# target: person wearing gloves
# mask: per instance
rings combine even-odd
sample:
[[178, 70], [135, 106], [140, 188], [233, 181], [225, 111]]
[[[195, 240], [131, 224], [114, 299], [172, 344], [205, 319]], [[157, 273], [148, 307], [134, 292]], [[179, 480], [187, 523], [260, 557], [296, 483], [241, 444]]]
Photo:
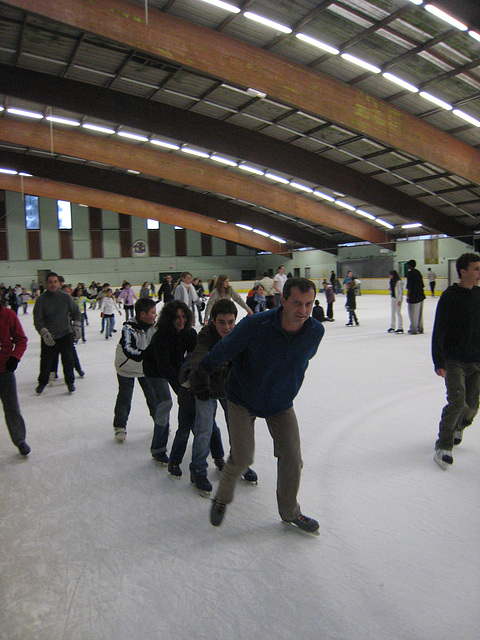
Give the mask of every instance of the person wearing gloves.
[[61, 354], [65, 382], [70, 393], [75, 392], [74, 379], [74, 367], [73, 344], [74, 336], [77, 340], [82, 338], [81, 319], [81, 313], [72, 297], [60, 289], [60, 282], [56, 273], [50, 271], [46, 278], [46, 290], [37, 298], [33, 313], [34, 326], [41, 338], [40, 369], [36, 393], [41, 395], [49, 380], [49, 375], [56, 358]]
[[25, 440], [26, 436], [25, 422], [20, 412], [17, 394], [16, 381], [14, 373], [27, 346], [27, 339], [15, 312], [6, 308], [0, 302], [0, 397], [4, 410], [6, 424], [13, 444], [18, 448], [21, 455], [26, 456], [30, 453], [30, 448]]

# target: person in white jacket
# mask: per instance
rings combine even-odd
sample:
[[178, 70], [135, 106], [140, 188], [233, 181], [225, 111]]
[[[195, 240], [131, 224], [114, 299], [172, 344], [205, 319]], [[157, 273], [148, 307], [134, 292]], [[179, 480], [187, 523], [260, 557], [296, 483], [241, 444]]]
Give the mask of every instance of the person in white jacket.
[[206, 307], [204, 323], [206, 325], [208, 324], [210, 317], [210, 313], [213, 306], [216, 302], [222, 299], [229, 299], [236, 303], [247, 311], [248, 315], [254, 314], [252, 310], [235, 290], [229, 285], [229, 276], [223, 274], [218, 277], [216, 285], [211, 293]]
[[[403, 283], [396, 269], [389, 272], [390, 284], [389, 286], [391, 298], [391, 323], [388, 332], [391, 333], [395, 332], [395, 333], [399, 334], [403, 333], [403, 319], [401, 313], [403, 294]], [[395, 328], [397, 323], [399, 328], [395, 329]]]
[[192, 283], [192, 279], [193, 277], [191, 273], [186, 271], [181, 274], [181, 278], [174, 290], [174, 299], [184, 302], [192, 311], [194, 317], [195, 319], [195, 306], [200, 304], [201, 302], [198, 297], [196, 290]]
[[116, 300], [113, 296], [112, 289], [108, 288], [105, 296], [102, 300], [100, 307], [100, 311], [102, 316], [105, 320], [105, 339], [109, 339], [112, 335], [115, 322], [115, 317], [114, 315], [116, 310], [121, 316], [121, 311], [119, 306]]

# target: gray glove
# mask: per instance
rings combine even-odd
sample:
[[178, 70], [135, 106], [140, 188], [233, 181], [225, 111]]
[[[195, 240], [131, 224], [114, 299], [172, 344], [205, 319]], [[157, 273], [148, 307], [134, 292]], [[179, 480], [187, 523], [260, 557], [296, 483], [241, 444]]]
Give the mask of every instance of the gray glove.
[[42, 328], [44, 329], [41, 329], [40, 334], [41, 337], [44, 341], [46, 345], [51, 347], [55, 345], [55, 340], [52, 334], [46, 328]]
[[73, 324], [73, 329], [76, 342], [82, 338], [82, 334], [81, 321], [74, 321]]

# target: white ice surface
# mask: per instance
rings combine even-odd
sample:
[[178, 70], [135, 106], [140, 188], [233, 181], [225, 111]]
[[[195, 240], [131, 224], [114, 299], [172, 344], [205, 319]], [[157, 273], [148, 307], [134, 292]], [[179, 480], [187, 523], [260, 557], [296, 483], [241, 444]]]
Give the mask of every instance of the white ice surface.
[[[189, 446], [183, 465], [183, 479], [176, 481], [150, 458], [151, 422], [140, 387], [136, 387], [126, 442], [120, 446], [113, 439], [112, 415], [117, 385], [112, 359], [119, 334], [107, 343], [99, 333], [99, 312], [90, 310], [86, 344], [77, 347], [86, 378], [76, 381], [77, 391], [70, 397], [61, 379], [37, 397], [35, 393], [40, 341], [33, 328], [31, 315], [19, 317], [29, 338], [29, 347], [17, 371], [18, 393], [32, 452], [25, 460], [11, 444], [5, 425], [0, 430], [0, 640], [177, 640], [229, 638], [235, 640], [473, 640], [480, 637], [480, 492], [479, 488], [480, 434], [477, 421], [454, 452], [455, 464], [445, 473], [432, 460], [440, 413], [445, 401], [444, 382], [434, 374], [430, 356], [430, 338], [436, 299], [425, 300], [425, 336], [389, 335], [389, 297], [364, 295], [358, 298], [359, 327], [345, 327], [344, 296], [338, 296], [335, 306], [336, 323], [326, 324], [326, 334], [295, 404], [301, 428], [304, 469], [299, 499], [305, 513], [320, 520], [321, 536], [310, 536], [278, 520], [275, 496], [276, 467], [270, 437], [262, 420], [257, 420], [255, 469], [260, 477], [258, 487], [241, 482], [221, 528], [212, 528], [208, 518], [210, 502], [195, 493], [188, 479]], [[218, 485], [218, 471], [211, 469], [210, 480]], [[224, 420], [219, 420], [228, 450]], [[171, 429], [177, 426], [174, 409]]]

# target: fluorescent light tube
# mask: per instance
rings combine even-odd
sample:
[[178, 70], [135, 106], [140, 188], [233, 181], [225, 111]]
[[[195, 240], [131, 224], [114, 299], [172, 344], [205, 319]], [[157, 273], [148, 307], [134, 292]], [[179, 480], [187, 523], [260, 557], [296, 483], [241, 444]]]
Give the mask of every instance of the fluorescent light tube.
[[187, 147], [182, 147], [181, 150], [182, 152], [199, 157], [207, 159], [210, 156], [206, 153], [202, 151]]
[[380, 73], [381, 69], [356, 57], [346, 53], [342, 53], [341, 57], [351, 63], [361, 67], [373, 73]]
[[451, 105], [445, 102], [426, 92], [421, 91], [419, 94], [421, 97], [447, 110], [452, 110], [453, 108]]
[[477, 127], [480, 127], [480, 121], [474, 117], [470, 116], [462, 111], [454, 108], [453, 112], [455, 115], [463, 119], [473, 125]]
[[313, 193], [313, 195], [314, 195], [321, 198], [333, 203], [334, 201], [335, 203], [335, 198], [332, 197], [319, 191], [315, 190]]
[[390, 229], [394, 229], [394, 225], [392, 225], [389, 223], [379, 218], [376, 218], [376, 222]]
[[356, 211], [356, 207], [353, 206], [341, 200], [335, 200], [335, 204], [336, 204], [348, 210], [352, 211]]
[[85, 123], [81, 126], [84, 128], [101, 133], [110, 134], [114, 135], [115, 131], [115, 130], [105, 127], [97, 125], [89, 124], [90, 123]]
[[408, 223], [410, 224], [406, 224], [402, 225], [402, 229], [407, 229], [423, 227], [421, 223]]
[[236, 223], [236, 226], [244, 229], [248, 231], [253, 231], [253, 228], [251, 226], [239, 223]]
[[240, 9], [236, 7], [235, 6], [221, 0], [199, 0], [201, 1], [211, 5], [225, 10], [234, 13], [239, 13]]
[[241, 164], [237, 167], [240, 169], [247, 172], [258, 175], [264, 175], [266, 174], [262, 171], [254, 167], [245, 164]]
[[253, 232], [262, 236], [266, 237], [270, 237], [270, 234], [258, 229], [253, 229]]
[[175, 150], [179, 150], [180, 146], [176, 144], [171, 143], [164, 141], [153, 139], [151, 139], [150, 142], [151, 144], [165, 148]]
[[269, 237], [273, 240], [283, 244], [287, 242], [283, 239], [273, 235], [272, 235]]
[[289, 181], [286, 179], [282, 177], [272, 173], [266, 171], [265, 176], [266, 177], [273, 180], [283, 184], [289, 184]]
[[0, 173], [10, 175], [17, 175], [18, 172], [16, 170], [12, 170], [8, 169], [0, 168]]
[[219, 163], [224, 164], [228, 166], [237, 166], [237, 163], [227, 158], [220, 156], [215, 155], [211, 155], [210, 158], [212, 160]]
[[14, 115], [15, 115], [36, 119], [43, 119], [43, 114], [26, 110], [15, 108], [7, 108], [7, 113]]
[[263, 17], [251, 12], [245, 12], [244, 16], [249, 19], [256, 22], [268, 27], [286, 34], [289, 34], [293, 31], [290, 28], [276, 22]]
[[70, 126], [80, 126], [80, 122], [78, 121], [66, 118], [54, 116], [47, 116], [46, 120], [50, 122], [67, 125]]
[[375, 220], [376, 218], [375, 216], [367, 212], [360, 209], [356, 209], [356, 213], [360, 214], [362, 216], [372, 220]]
[[309, 187], [300, 183], [294, 182], [292, 182], [294, 181], [290, 182], [290, 186], [306, 192], [309, 193], [313, 193], [313, 189], [312, 189]]
[[116, 133], [118, 136], [123, 137], [137, 141], [142, 142], [147, 142], [148, 138], [145, 136], [132, 133], [124, 131], [120, 131]]
[[462, 31], [467, 31], [468, 27], [448, 14], [431, 4], [427, 4], [429, 5], [425, 5], [425, 9], [431, 13], [449, 24], [454, 27]]
[[305, 34], [301, 33], [296, 33], [296, 37], [300, 40], [315, 47], [333, 55], [338, 55], [340, 51], [320, 41]]
[[386, 79], [396, 84], [409, 91], [414, 92], [414, 93], [419, 91], [419, 89], [413, 85], [387, 72], [386, 72], [382, 74]]

